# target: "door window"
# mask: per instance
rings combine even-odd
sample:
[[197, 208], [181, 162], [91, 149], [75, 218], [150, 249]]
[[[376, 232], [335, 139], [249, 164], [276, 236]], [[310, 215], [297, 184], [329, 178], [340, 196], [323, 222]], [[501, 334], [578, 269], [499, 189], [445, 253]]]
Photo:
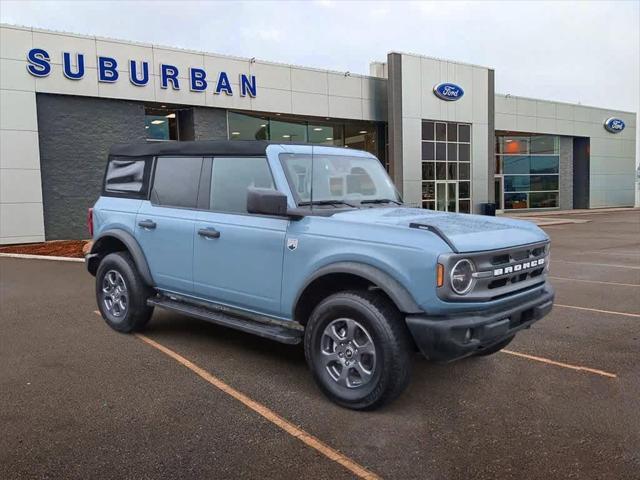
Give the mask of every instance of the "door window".
[[241, 213], [247, 213], [247, 189], [251, 187], [273, 189], [274, 183], [266, 158], [262, 157], [218, 157], [213, 160], [212, 173], [210, 208], [215, 211]]
[[203, 160], [201, 157], [157, 157], [153, 185], [150, 198], [152, 203], [156, 205], [187, 208], [196, 208], [197, 203], [198, 191]]

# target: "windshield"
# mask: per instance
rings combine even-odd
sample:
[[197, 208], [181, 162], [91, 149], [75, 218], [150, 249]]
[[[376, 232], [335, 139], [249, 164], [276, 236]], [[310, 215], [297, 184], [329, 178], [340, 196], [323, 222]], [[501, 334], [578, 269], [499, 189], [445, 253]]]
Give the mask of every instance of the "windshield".
[[335, 203], [355, 206], [359, 203], [399, 203], [400, 199], [395, 187], [380, 162], [374, 158], [337, 155], [309, 154], [280, 154], [280, 158], [292, 190], [296, 196], [298, 205], [320, 204], [330, 204]]

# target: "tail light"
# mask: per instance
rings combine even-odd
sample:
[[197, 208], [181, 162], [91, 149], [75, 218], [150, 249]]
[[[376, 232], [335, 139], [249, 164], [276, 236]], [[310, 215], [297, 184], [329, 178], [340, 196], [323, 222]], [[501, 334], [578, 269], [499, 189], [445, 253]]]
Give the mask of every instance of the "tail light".
[[92, 239], [94, 234], [93, 219], [93, 208], [89, 208], [87, 214], [87, 226], [89, 234], [89, 235]]

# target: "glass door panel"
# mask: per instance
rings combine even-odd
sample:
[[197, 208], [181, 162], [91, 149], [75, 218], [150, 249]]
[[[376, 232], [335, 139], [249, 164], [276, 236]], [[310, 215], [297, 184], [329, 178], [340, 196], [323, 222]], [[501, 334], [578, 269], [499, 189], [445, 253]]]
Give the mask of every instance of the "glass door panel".
[[447, 184], [447, 211], [452, 212], [457, 212], [457, 199], [458, 195], [457, 194], [458, 186], [457, 182], [451, 182]]
[[446, 199], [446, 182], [436, 182], [436, 210], [442, 211], [446, 211], [447, 200]]

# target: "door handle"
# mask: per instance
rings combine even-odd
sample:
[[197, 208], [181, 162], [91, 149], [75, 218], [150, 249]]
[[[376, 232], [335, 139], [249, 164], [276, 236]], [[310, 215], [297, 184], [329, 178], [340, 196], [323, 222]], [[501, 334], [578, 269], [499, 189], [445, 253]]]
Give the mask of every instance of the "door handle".
[[220, 236], [220, 232], [212, 228], [203, 228], [198, 230], [198, 235], [199, 235], [206, 238], [219, 238]]
[[143, 228], [146, 229], [150, 230], [151, 229], [155, 229], [157, 225], [154, 221], [148, 219], [138, 222], [138, 225]]

